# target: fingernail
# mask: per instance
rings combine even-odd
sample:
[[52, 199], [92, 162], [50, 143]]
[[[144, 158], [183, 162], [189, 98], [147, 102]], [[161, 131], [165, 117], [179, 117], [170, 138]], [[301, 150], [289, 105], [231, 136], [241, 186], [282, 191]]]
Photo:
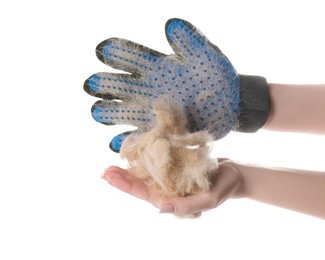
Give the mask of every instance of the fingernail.
[[101, 178], [107, 181], [110, 181], [110, 177], [108, 173], [107, 172], [107, 167], [104, 171], [104, 172], [101, 176]]
[[165, 204], [160, 208], [160, 212], [158, 213], [174, 213], [175, 209], [173, 205], [171, 204]]

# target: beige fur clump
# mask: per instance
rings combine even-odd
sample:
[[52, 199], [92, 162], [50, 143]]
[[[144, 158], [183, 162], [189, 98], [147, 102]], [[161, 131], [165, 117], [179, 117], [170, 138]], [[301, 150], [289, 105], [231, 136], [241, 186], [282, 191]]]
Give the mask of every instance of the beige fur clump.
[[148, 132], [140, 134], [136, 134], [128, 136], [123, 143], [120, 153], [122, 159], [127, 159], [129, 167], [129, 173], [144, 181], [151, 189], [161, 193], [166, 199], [177, 196], [185, 196], [205, 192], [209, 190], [211, 185], [211, 178], [216, 172], [218, 166], [216, 161], [210, 158], [210, 145], [212, 142], [212, 136], [205, 131], [190, 133], [186, 127], [186, 117], [183, 108], [165, 98], [161, 98], [155, 104], [154, 109], [157, 119], [156, 125]]

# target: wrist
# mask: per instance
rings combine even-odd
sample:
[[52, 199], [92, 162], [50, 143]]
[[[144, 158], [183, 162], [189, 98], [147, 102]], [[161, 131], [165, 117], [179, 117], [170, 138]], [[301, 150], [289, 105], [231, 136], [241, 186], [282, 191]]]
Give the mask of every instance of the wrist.
[[226, 172], [226, 174], [230, 175], [233, 180], [234, 185], [233, 186], [233, 190], [231, 196], [233, 198], [241, 198], [245, 197], [245, 195], [244, 190], [245, 192], [244, 186], [243, 177], [242, 173], [240, 169], [240, 165], [237, 163], [229, 159], [219, 159], [219, 170], [223, 172]]

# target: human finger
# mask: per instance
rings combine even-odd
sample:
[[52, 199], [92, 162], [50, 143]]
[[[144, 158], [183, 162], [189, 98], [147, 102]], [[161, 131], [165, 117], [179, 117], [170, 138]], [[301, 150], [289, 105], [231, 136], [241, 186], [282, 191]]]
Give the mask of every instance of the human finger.
[[158, 208], [161, 203], [161, 198], [159, 194], [152, 191], [141, 181], [137, 179], [128, 173], [128, 171], [115, 166], [107, 169], [103, 175], [102, 178], [108, 181], [111, 185], [120, 190], [138, 198], [146, 201], [151, 203]]
[[210, 192], [206, 192], [208, 193], [197, 194], [199, 195], [193, 195], [186, 197], [179, 197], [170, 199], [164, 202], [161, 207], [160, 210], [161, 213], [173, 213], [177, 215], [185, 215], [183, 216], [200, 214], [200, 213], [211, 209], [216, 207], [217, 200], [212, 196]]

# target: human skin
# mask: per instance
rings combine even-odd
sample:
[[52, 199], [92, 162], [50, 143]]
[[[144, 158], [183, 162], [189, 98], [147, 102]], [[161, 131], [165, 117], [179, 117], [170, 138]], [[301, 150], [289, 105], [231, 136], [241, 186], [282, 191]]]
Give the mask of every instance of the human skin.
[[108, 167], [102, 176], [103, 179], [108, 181], [113, 186], [129, 194], [153, 204], [155, 207], [160, 208], [160, 213], [175, 213], [181, 215], [194, 215], [214, 208], [221, 204], [222, 202], [231, 197], [239, 197], [241, 196], [239, 192], [242, 184], [242, 180], [240, 175], [236, 169], [226, 163], [227, 159], [219, 159], [219, 169], [218, 174], [215, 174], [214, 184], [211, 190], [208, 192], [196, 195], [185, 197], [177, 197], [164, 201], [162, 196], [160, 194], [149, 189], [145, 184], [129, 174], [127, 170], [114, 166]]
[[303, 85], [269, 84], [270, 102], [271, 104], [269, 117], [263, 129], [268, 130], [290, 132], [297, 132], [315, 134], [325, 134], [325, 84], [311, 85]]
[[[320, 172], [304, 170], [266, 167], [236, 162], [226, 159], [219, 159], [219, 168], [215, 178], [213, 187], [210, 192], [181, 198], [174, 198], [164, 201], [160, 195], [152, 191], [141, 182], [133, 177], [125, 170], [114, 166], [107, 169], [102, 177], [115, 187], [134, 196], [147, 201], [159, 208], [161, 213], [196, 214], [215, 208], [229, 198], [247, 198], [325, 219], [325, 172]], [[269, 84], [271, 106], [269, 118], [262, 129], [277, 131], [310, 133], [315, 134], [325, 134], [325, 85], [297, 85]]]
[[304, 170], [281, 168], [261, 167], [261, 166], [238, 163], [229, 161], [229, 164], [233, 164], [233, 167], [237, 169], [241, 176], [243, 182], [238, 192], [240, 197], [247, 198], [270, 204], [325, 219], [325, 172], [321, 172]]

